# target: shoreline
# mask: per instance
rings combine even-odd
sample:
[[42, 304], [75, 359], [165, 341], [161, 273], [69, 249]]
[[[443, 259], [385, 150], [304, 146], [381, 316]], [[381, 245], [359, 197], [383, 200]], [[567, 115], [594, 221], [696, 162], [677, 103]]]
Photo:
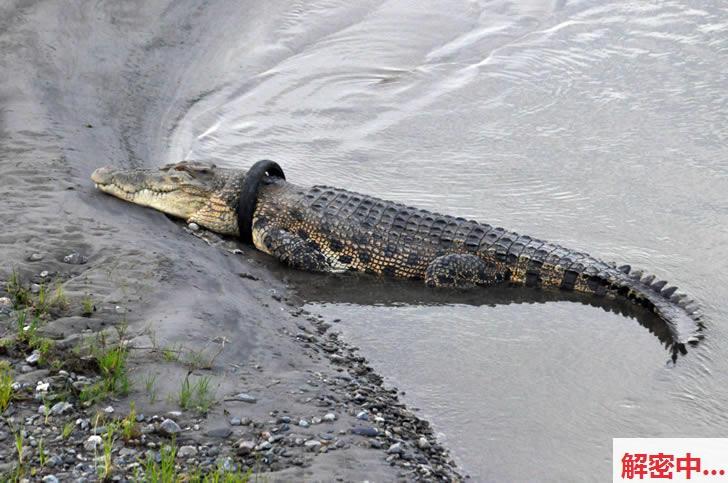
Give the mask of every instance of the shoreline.
[[[187, 467], [244, 471], [246, 467], [273, 480], [462, 480], [462, 476], [427, 424], [406, 408], [360, 355], [328, 329], [328, 322], [300, 309], [301, 301], [291, 294], [275, 261], [234, 241], [214, 239], [209, 243], [190, 234], [163, 214], [124, 203], [98, 192], [88, 177], [94, 169], [107, 163], [126, 167], [163, 164], [166, 147], [162, 144], [203, 86], [183, 86], [184, 69], [205, 57], [205, 46], [195, 43], [207, 33], [202, 21], [221, 17], [225, 4], [211, 6], [206, 19], [198, 18], [193, 2], [174, 5], [161, 0], [146, 3], [133, 13], [107, 4], [92, 21], [81, 7], [46, 2], [10, 4], [0, 17], [0, 67], [13, 75], [0, 80], [0, 166], [1, 232], [0, 237], [0, 295], [15, 303], [19, 293], [7, 287], [15, 272], [29, 299], [16, 305], [28, 317], [18, 325], [18, 315], [3, 299], [0, 318], [4, 348], [0, 359], [9, 361], [13, 387], [7, 418], [0, 425], [0, 471], [12, 471], [20, 454], [32, 480], [96, 476], [104, 465], [104, 438], [111, 434], [113, 475], [130, 477], [147, 450], [159, 464], [160, 449], [175, 438], [181, 472]], [[113, 354], [122, 358], [125, 369], [111, 383], [103, 368]], [[53, 301], [59, 286], [58, 306], [40, 309]], [[81, 364], [65, 367], [62, 355]], [[16, 449], [15, 435], [23, 435], [20, 453]], [[88, 408], [78, 397], [94, 399]], [[133, 401], [134, 418], [127, 419]]]

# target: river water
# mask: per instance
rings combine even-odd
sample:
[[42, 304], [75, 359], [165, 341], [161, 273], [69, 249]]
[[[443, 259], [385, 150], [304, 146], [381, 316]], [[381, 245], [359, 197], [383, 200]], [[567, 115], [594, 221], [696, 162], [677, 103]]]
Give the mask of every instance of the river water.
[[728, 358], [726, 354], [728, 309], [728, 9], [724, 3], [709, 1], [400, 1], [324, 2], [218, 2], [209, 28], [194, 41], [205, 51], [174, 76], [189, 105], [167, 136], [159, 164], [186, 158], [215, 158], [218, 164], [243, 168], [264, 157], [278, 160], [292, 183], [330, 184], [437, 211], [477, 219], [645, 269], [677, 285], [700, 303], [706, 320], [705, 340], [673, 365], [659, 339], [644, 327], [646, 314], [626, 314], [570, 301], [541, 299], [538, 294], [496, 291], [491, 294], [442, 297], [409, 284], [308, 276], [301, 290], [310, 308], [340, 322], [335, 327], [362, 350], [388, 382], [406, 391], [405, 400], [431, 421], [460, 464], [476, 481], [535, 480], [584, 481], [609, 478], [612, 437], [728, 436]]

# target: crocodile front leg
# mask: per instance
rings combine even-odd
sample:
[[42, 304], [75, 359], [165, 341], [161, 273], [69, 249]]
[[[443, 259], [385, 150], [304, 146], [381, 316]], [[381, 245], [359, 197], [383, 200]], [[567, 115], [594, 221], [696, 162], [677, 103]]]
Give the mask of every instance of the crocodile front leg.
[[264, 220], [256, 220], [253, 225], [252, 235], [254, 244], [256, 248], [275, 257], [295, 269], [316, 272], [328, 272], [333, 270], [331, 266], [314, 241], [305, 239], [298, 235], [281, 228]]
[[493, 264], [488, 264], [479, 257], [469, 254], [450, 254], [435, 258], [428, 266], [425, 273], [425, 282], [428, 286], [437, 287], [469, 288], [479, 285], [489, 285], [504, 281]]

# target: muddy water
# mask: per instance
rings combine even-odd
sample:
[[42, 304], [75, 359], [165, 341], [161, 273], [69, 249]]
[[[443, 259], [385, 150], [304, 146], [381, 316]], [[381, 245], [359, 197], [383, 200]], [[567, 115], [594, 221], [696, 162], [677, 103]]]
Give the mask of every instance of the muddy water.
[[727, 302], [728, 298], [728, 9], [719, 2], [484, 1], [458, 2], [372, 1], [265, 2], [265, 6], [218, 2], [210, 28], [199, 35], [185, 71], [174, 73], [172, 87], [189, 105], [168, 135], [169, 145], [160, 149], [160, 163], [185, 158], [216, 158], [220, 164], [244, 168], [262, 157], [279, 160], [292, 182], [331, 184], [502, 226], [654, 272], [696, 297], [707, 317], [706, 341], [672, 366], [658, 337], [646, 328], [645, 315], [616, 312], [571, 301], [541, 299], [535, 294], [468, 295], [447, 300], [413, 286], [312, 277], [302, 281], [312, 309], [343, 321], [336, 326], [366, 353], [386, 379], [407, 392], [406, 400], [431, 420], [466, 471], [477, 480], [605, 480], [610, 470], [612, 436], [728, 436]]

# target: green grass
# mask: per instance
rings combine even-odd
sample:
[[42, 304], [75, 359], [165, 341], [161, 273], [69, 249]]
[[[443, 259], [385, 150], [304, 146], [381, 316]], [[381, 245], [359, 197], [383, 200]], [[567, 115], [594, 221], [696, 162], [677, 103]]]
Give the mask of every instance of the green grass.
[[38, 452], [39, 462], [41, 467], [45, 467], [47, 459], [47, 455], [44, 448], [44, 440], [45, 439], [41, 438], [38, 445]]
[[144, 469], [144, 479], [136, 479], [140, 482], [159, 483], [175, 483], [179, 480], [175, 466], [176, 448], [177, 447], [166, 445], [161, 448], [160, 453], [161, 458], [159, 463], [156, 462], [154, 457], [148, 454], [143, 465]]
[[106, 425], [106, 432], [103, 437], [103, 456], [102, 460], [103, 466], [100, 466], [97, 470], [100, 480], [108, 480], [111, 476], [113, 470], [112, 451], [117, 427], [113, 422]]
[[152, 375], [147, 375], [144, 380], [146, 393], [149, 399], [152, 404], [157, 400], [157, 391], [155, 387], [157, 376], [156, 374]]
[[82, 300], [82, 315], [87, 317], [91, 315], [94, 312], [95, 308], [93, 302], [93, 301], [90, 296], [91, 295], [86, 295]]
[[73, 432], [75, 425], [73, 421], [68, 421], [70, 422], [65, 423], [62, 429], [61, 435], [64, 440], [69, 438]]
[[10, 296], [13, 303], [14, 308], [18, 309], [26, 307], [31, 304], [31, 299], [30, 292], [24, 287], [19, 275], [15, 269], [11, 273], [10, 277], [6, 283], [6, 289]]
[[3, 413], [8, 407], [13, 395], [13, 378], [11, 370], [8, 364], [4, 360], [0, 365], [0, 413]]
[[140, 437], [141, 435], [136, 418], [135, 403], [133, 400], [130, 404], [130, 410], [128, 416], [120, 421], [120, 429], [122, 438], [126, 441]]
[[148, 483], [176, 483], [182, 481], [193, 483], [248, 483], [252, 474], [252, 469], [245, 472], [241, 470], [235, 471], [226, 470], [220, 465], [214, 470], [204, 473], [199, 469], [188, 475], [180, 474], [175, 467], [176, 449], [174, 446], [166, 445], [160, 449], [160, 461], [158, 464], [154, 457], [148, 454], [142, 463], [143, 469], [138, 471], [134, 481]]
[[179, 359], [179, 354], [180, 350], [178, 346], [177, 348], [171, 347], [173, 348], [166, 348], [162, 349], [162, 357], [165, 362], [177, 362]]
[[215, 401], [214, 396], [209, 386], [210, 382], [210, 377], [204, 376], [200, 378], [192, 384], [190, 382], [189, 373], [183, 380], [178, 397], [178, 402], [180, 407], [185, 410], [194, 409], [203, 412], [207, 412]]
[[66, 309], [70, 306], [64, 290], [62, 283], [58, 282], [50, 305], [59, 309]]
[[35, 314], [41, 315], [47, 313], [50, 307], [49, 296], [47, 286], [44, 284], [40, 284], [40, 288], [35, 306]]
[[96, 383], [85, 388], [81, 392], [79, 398], [83, 401], [97, 402], [112, 396], [123, 396], [128, 394], [131, 388], [131, 382], [128, 376], [127, 367], [128, 350], [121, 345], [109, 348], [96, 348], [92, 351], [98, 365], [102, 379]]

